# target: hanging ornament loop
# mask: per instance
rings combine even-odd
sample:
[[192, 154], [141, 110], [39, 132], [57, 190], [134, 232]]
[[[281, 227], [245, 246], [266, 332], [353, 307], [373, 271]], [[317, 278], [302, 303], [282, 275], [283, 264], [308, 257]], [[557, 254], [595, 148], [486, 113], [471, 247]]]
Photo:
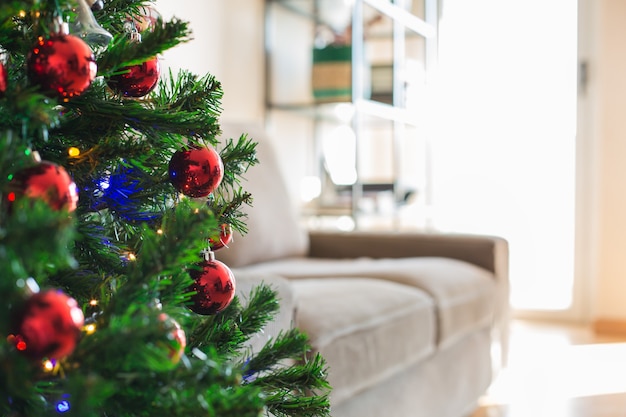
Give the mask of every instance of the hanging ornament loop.
[[51, 25], [51, 33], [54, 35], [68, 35], [70, 32], [68, 23], [63, 21], [63, 19], [61, 15], [55, 15]]
[[131, 42], [141, 43], [142, 39], [141, 35], [138, 30], [134, 21], [135, 20], [127, 20], [124, 24], [123, 29], [124, 27], [124, 31], [127, 35]]
[[215, 253], [210, 247], [206, 247], [208, 248], [203, 249], [201, 253], [203, 260], [209, 262], [215, 261]]

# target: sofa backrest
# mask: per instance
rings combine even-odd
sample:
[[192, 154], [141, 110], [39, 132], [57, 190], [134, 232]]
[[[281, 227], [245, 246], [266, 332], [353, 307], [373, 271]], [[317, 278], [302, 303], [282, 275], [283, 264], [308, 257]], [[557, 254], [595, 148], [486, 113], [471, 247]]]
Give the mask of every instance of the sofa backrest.
[[289, 195], [284, 175], [281, 171], [273, 145], [262, 127], [249, 124], [222, 124], [221, 142], [225, 142], [229, 138], [236, 140], [244, 133], [257, 143], [257, 156], [259, 163], [248, 170], [241, 184], [243, 189], [251, 193], [253, 197], [252, 206], [242, 208], [247, 215], [246, 223], [249, 231], [243, 236], [235, 232], [233, 240], [227, 247], [216, 251], [216, 258], [232, 267], [240, 267], [256, 263], [288, 257], [305, 255], [308, 251], [308, 236], [305, 230], [300, 226], [298, 214]]

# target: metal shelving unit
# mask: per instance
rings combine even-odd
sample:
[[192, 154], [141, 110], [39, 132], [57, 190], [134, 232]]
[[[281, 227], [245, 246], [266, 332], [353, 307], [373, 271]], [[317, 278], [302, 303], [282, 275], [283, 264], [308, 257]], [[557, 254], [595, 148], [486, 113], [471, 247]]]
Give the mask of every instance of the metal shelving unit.
[[[301, 148], [306, 155], [302, 160], [302, 176], [318, 178], [321, 187], [319, 196], [304, 206], [304, 212], [312, 218], [350, 216], [357, 228], [372, 226], [364, 219], [383, 219], [386, 227], [395, 224], [398, 217], [398, 207], [407, 203], [407, 196], [411, 196], [418, 204], [427, 205], [429, 196], [428, 161], [429, 82], [436, 60], [438, 0], [266, 0], [267, 95], [266, 102], [268, 125], [303, 139]], [[322, 53], [329, 55], [328, 61], [316, 60]], [[329, 92], [337, 97], [328, 97]]]

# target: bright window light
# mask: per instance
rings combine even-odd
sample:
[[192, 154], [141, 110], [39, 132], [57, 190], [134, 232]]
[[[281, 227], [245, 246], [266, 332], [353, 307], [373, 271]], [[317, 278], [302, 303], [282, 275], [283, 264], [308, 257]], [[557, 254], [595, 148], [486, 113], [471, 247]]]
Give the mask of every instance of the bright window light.
[[335, 127], [323, 140], [323, 152], [327, 170], [334, 184], [339, 185], [350, 185], [355, 183], [357, 179], [356, 164], [356, 137], [352, 128], [346, 125]]
[[493, 234], [505, 237], [510, 245], [511, 302], [515, 308], [525, 310], [562, 310], [571, 307], [573, 291], [575, 156], [576, 128], [577, 2], [569, 0], [447, 0], [443, 5], [439, 42], [438, 103], [437, 135], [432, 140], [432, 204], [433, 222], [438, 229]]

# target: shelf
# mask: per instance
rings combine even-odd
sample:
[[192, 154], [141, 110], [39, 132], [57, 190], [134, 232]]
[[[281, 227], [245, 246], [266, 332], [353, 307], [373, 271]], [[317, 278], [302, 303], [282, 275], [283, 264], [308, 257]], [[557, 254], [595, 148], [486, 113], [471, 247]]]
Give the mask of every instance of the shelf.
[[428, 75], [436, 45], [436, 0], [355, 0], [348, 2], [337, 0], [267, 0], [266, 52], [268, 57], [266, 106], [268, 123], [283, 145], [290, 171], [299, 173], [292, 176], [292, 189], [301, 191], [304, 203], [302, 208], [305, 218], [352, 217], [356, 226], [363, 216], [396, 216], [409, 198], [423, 204], [427, 197], [428, 155]]
[[355, 114], [359, 113], [362, 123], [366, 125], [378, 125], [390, 122], [398, 122], [413, 126], [421, 126], [423, 123], [423, 119], [419, 113], [387, 104], [371, 100], [360, 100], [354, 103], [350, 102], [323, 103], [319, 104], [312, 103], [310, 104], [268, 104], [268, 109], [292, 112], [303, 117], [307, 117], [331, 122], [346, 123], [350, 122]]

